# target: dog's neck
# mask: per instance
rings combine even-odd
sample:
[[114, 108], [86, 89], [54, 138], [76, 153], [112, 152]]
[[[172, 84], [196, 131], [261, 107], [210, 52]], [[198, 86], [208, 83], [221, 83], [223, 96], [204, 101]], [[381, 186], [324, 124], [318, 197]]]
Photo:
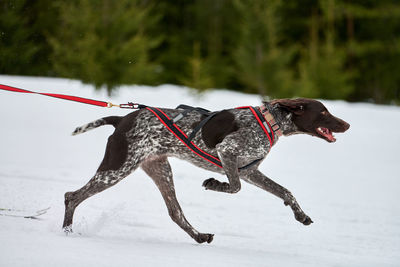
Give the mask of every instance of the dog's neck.
[[[272, 130], [273, 130], [275, 136], [279, 137], [283, 135], [280, 125], [276, 120], [274, 115], [270, 112], [269, 108], [263, 103], [259, 108], [260, 111]], [[275, 140], [274, 144], [276, 142]]]
[[285, 136], [291, 135], [296, 133], [297, 132], [297, 128], [295, 124], [293, 123], [292, 118], [292, 113], [288, 112], [288, 111], [281, 108], [277, 105], [272, 104], [268, 102], [263, 102], [261, 108], [265, 107], [272, 116], [278, 125], [279, 125], [281, 133]]

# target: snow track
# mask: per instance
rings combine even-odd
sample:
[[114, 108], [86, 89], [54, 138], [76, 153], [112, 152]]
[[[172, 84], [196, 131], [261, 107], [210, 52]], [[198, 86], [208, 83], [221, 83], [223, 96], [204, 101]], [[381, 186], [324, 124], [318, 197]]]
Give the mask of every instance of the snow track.
[[[224, 180], [221, 176], [199, 169], [179, 160], [171, 160], [178, 198], [189, 222], [200, 231], [215, 234], [213, 243], [199, 245], [171, 221], [160, 194], [150, 179], [140, 169], [112, 188], [89, 199], [76, 209], [74, 233], [67, 237], [61, 230], [63, 215], [63, 196], [66, 191], [78, 189], [90, 179], [102, 159], [108, 137], [113, 131], [113, 127], [102, 127], [74, 138], [69, 133], [78, 126], [105, 116], [128, 114], [128, 110], [98, 108], [82, 104], [34, 95], [23, 95], [0, 91], [0, 115], [1, 119], [0, 144], [0, 208], [31, 210], [51, 206], [49, 211], [36, 220], [0, 216], [0, 266], [252, 266], [400, 266], [400, 199], [399, 194], [400, 108], [367, 104], [350, 104], [339, 101], [323, 101], [333, 114], [349, 122], [351, 126], [347, 133], [336, 135], [338, 141], [333, 144], [308, 136], [282, 137], [260, 168], [263, 172], [292, 192], [304, 210], [315, 222], [309, 226], [303, 226], [295, 220], [290, 208], [284, 206], [281, 200], [251, 185], [243, 183], [241, 192], [232, 195], [203, 190], [201, 184], [206, 178], [213, 177]], [[246, 105], [259, 105], [258, 96], [222, 91], [212, 91], [197, 98], [189, 89], [166, 85], [153, 88], [144, 86], [121, 87], [117, 97], [110, 99], [103, 93], [94, 92], [92, 87], [71, 80], [9, 76], [0, 76], [0, 83], [36, 91], [68, 94], [120, 103], [131, 101], [162, 107], [174, 107], [182, 103], [214, 110]]]

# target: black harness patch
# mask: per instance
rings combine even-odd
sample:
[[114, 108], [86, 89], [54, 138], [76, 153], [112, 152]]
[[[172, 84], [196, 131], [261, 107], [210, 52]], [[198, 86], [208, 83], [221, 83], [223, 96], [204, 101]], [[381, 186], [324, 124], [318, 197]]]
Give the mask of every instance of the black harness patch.
[[[217, 112], [212, 112], [206, 109], [184, 105], [179, 105], [176, 109], [183, 109], [183, 111], [173, 118], [169, 118], [161, 109], [153, 107], [142, 106], [141, 108], [145, 108], [154, 114], [167, 128], [173, 134], [194, 153], [213, 164], [221, 168], [223, 168], [222, 164], [218, 157], [210, 154], [202, 150], [193, 143], [192, 140], [200, 129], [202, 129], [202, 138], [208, 148], [213, 148], [225, 138], [229, 134], [237, 130], [238, 126], [236, 125], [234, 115], [228, 111], [225, 110]], [[183, 132], [176, 124], [176, 122], [185, 117], [190, 111], [196, 111], [203, 115], [203, 119], [198, 124], [189, 135]], [[273, 138], [272, 128], [267, 131], [264, 127], [266, 123], [265, 119], [260, 112], [255, 112], [255, 108], [251, 107], [241, 107], [244, 108], [249, 108], [252, 112], [268, 137], [271, 142]], [[263, 159], [257, 159], [252, 162], [239, 168], [239, 170], [247, 169], [261, 161]]]
[[183, 143], [196, 154], [204, 159], [217, 166], [221, 168], [222, 168], [222, 166], [221, 162], [218, 158], [207, 153], [202, 150], [196, 146], [182, 130], [175, 124], [174, 120], [170, 119], [161, 109], [152, 107], [146, 107], [146, 109], [152, 112], [167, 128], [170, 132], [171, 132]]

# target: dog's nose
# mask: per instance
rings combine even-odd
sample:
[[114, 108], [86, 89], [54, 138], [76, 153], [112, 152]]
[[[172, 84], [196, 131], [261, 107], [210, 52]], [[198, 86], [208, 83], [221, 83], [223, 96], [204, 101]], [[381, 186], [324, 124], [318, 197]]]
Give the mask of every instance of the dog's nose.
[[343, 120], [344, 126], [344, 131], [347, 131], [349, 129], [350, 125], [350, 124], [344, 121]]

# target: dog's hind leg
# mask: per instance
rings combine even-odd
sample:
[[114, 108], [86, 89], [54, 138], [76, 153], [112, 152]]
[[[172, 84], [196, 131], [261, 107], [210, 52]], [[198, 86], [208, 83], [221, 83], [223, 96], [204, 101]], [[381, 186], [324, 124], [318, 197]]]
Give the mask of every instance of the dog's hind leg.
[[138, 167], [141, 160], [141, 155], [133, 153], [133, 152], [128, 155], [128, 145], [123, 135], [115, 132], [109, 139], [103, 161], [93, 178], [84, 186], [77, 191], [65, 193], [65, 212], [63, 226], [65, 232], [72, 232], [71, 226], [72, 226], [74, 212], [77, 206], [86, 199], [116, 184], [127, 176]]
[[282, 199], [285, 205], [289, 205], [294, 213], [296, 220], [306, 225], [313, 223], [310, 217], [305, 214], [290, 191], [270, 179], [258, 170], [251, 170], [253, 171], [243, 172], [241, 176], [242, 179], [267, 191]]
[[81, 203], [88, 198], [109, 188], [117, 183], [130, 174], [134, 168], [128, 168], [123, 171], [120, 170], [116, 171], [103, 171], [97, 172], [93, 178], [83, 187], [73, 192], [69, 192], [65, 193], [65, 212], [63, 226], [65, 233], [72, 232], [72, 225], [74, 212], [77, 206]]
[[170, 165], [166, 156], [161, 156], [159, 157], [144, 161], [141, 165], [142, 169], [151, 177], [157, 186], [160, 191], [168, 209], [169, 214], [172, 220], [177, 224], [194, 239], [199, 243], [205, 242], [210, 243], [213, 239], [213, 234], [200, 233], [192, 227], [185, 217], [176, 197], [173, 180], [173, 177]]

